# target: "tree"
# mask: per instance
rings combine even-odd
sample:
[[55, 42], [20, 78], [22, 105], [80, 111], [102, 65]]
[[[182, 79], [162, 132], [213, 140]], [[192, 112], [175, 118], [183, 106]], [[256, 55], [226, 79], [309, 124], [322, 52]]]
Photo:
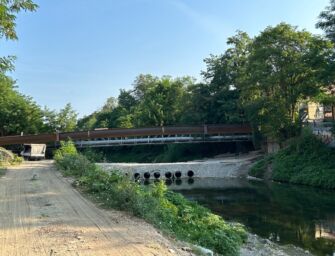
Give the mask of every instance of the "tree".
[[169, 76], [165, 76], [160, 79], [154, 81], [150, 81], [149, 84], [143, 83], [142, 86], [146, 89], [142, 91], [141, 100], [135, 110], [134, 117], [135, 126], [156, 126], [171, 125], [180, 122], [181, 115], [183, 111], [184, 102], [183, 101], [184, 95], [188, 86], [193, 83], [192, 79], [188, 77], [173, 79]]
[[41, 129], [43, 125], [42, 120], [42, 113], [40, 109], [32, 99], [23, 95], [16, 91], [14, 86], [15, 82], [10, 78], [5, 75], [0, 73], [0, 136], [11, 135], [16, 135], [22, 133], [37, 133]]
[[[27, 133], [36, 133], [43, 127], [42, 118], [42, 113], [40, 109], [32, 99], [19, 93], [16, 89], [15, 81], [11, 77], [6, 76], [6, 72], [14, 70], [14, 63], [15, 57], [11, 56], [6, 57], [0, 57], [0, 136], [18, 134], [22, 132]], [[21, 11], [34, 11], [38, 7], [30, 0], [2, 0], [0, 3], [0, 39], [4, 38], [8, 40], [17, 40], [16, 28], [16, 24], [15, 22], [17, 13]]]
[[77, 126], [77, 118], [78, 114], [76, 112], [72, 107], [70, 103], [67, 104], [58, 112], [54, 110], [50, 110], [47, 108], [44, 109], [44, 117], [45, 131], [52, 132], [70, 132], [75, 130]]
[[302, 100], [314, 97], [320, 93], [320, 89], [327, 84], [323, 75], [329, 64], [329, 60], [333, 55], [333, 45], [328, 41], [304, 31], [298, 31], [297, 28], [284, 23], [282, 23], [274, 27], [268, 27], [261, 34], [255, 38], [250, 46], [250, 54], [246, 63], [246, 68], [240, 78], [239, 88], [241, 92], [241, 99], [250, 121], [259, 126], [264, 134], [279, 140], [285, 139], [295, 135], [299, 129], [298, 108], [299, 104]]
[[319, 18], [319, 20], [316, 25], [317, 28], [320, 28], [324, 30], [328, 39], [335, 43], [335, 0], [330, 0], [330, 5], [326, 7], [326, 9], [320, 13]]
[[[188, 111], [191, 111], [192, 115], [196, 118], [192, 121], [207, 123], [237, 123], [244, 122], [243, 110], [239, 103], [240, 87], [238, 83], [240, 78], [248, 56], [248, 48], [252, 40], [249, 37], [245, 32], [238, 31], [235, 36], [228, 38], [227, 43], [229, 47], [224, 54], [216, 56], [212, 55], [204, 60], [206, 64], [207, 69], [201, 73], [207, 83], [199, 84], [193, 88], [189, 98]], [[186, 111], [185, 115], [191, 117]]]
[[[17, 40], [18, 38], [15, 28], [16, 28], [16, 15], [21, 11], [35, 11], [38, 6], [30, 0], [2, 0], [0, 3], [0, 38], [4, 37], [9, 40]], [[0, 58], [0, 72], [10, 71], [14, 69], [13, 61], [16, 59], [12, 56], [7, 56], [9, 57], [4, 57]]]
[[109, 97], [106, 101], [106, 102], [103, 106], [101, 111], [104, 112], [109, 112], [116, 108], [118, 104], [117, 101], [118, 100], [113, 97]]

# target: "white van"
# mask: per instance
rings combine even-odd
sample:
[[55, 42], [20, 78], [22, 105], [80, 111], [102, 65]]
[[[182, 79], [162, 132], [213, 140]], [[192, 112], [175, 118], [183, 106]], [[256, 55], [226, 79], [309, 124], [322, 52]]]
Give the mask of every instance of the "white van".
[[47, 144], [24, 144], [24, 150], [21, 152], [21, 156], [28, 160], [38, 160], [45, 159], [46, 145]]

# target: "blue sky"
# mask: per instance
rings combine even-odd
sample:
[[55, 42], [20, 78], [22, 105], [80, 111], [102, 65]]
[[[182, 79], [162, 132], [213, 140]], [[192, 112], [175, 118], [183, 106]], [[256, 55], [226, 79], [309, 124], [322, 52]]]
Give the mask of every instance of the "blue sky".
[[142, 73], [177, 76], [190, 75], [200, 80], [200, 71], [205, 68], [203, 60], [211, 54], [220, 54], [225, 50], [227, 37], [233, 35], [236, 30], [243, 30], [253, 36], [269, 25], [275, 25], [283, 21], [315, 33], [323, 33], [314, 28], [318, 15], [330, 1], [326, 0], [101, 0], [97, 1], [91, 0], [36, 0], [40, 7], [36, 13], [21, 13], [17, 19], [18, 42], [1, 41], [0, 55], [17, 55], [16, 70], [12, 75], [18, 82], [20, 91], [33, 97], [39, 105], [55, 109], [61, 108], [69, 101], [81, 116], [97, 110], [109, 96], [117, 96], [120, 88], [130, 88], [136, 76]]

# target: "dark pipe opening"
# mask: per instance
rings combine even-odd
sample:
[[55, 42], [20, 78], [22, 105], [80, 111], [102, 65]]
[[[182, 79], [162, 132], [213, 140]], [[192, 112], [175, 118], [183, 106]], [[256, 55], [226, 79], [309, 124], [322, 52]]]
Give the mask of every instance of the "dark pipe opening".
[[134, 176], [135, 180], [138, 180], [140, 177], [140, 173], [135, 173]]
[[187, 173], [188, 178], [189, 177], [193, 177], [194, 176], [194, 172], [191, 170], [190, 169]]
[[182, 184], [182, 180], [180, 179], [178, 179], [175, 181], [176, 185], [181, 185]]
[[154, 175], [155, 179], [159, 179], [160, 177], [160, 173], [159, 172], [155, 172]]
[[166, 171], [165, 176], [167, 179], [171, 179], [172, 177], [172, 173], [171, 172], [167, 172]]
[[150, 177], [150, 173], [149, 172], [145, 172], [144, 174], [144, 178], [147, 179], [151, 178]]
[[170, 179], [166, 179], [165, 182], [166, 185], [169, 186], [174, 182]]
[[181, 178], [182, 174], [180, 171], [176, 171], [175, 174], [176, 179], [177, 178]]

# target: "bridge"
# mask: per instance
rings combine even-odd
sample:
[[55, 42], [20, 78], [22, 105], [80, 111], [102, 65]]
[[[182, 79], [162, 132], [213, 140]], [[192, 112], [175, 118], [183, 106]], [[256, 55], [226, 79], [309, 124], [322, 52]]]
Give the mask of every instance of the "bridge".
[[57, 145], [59, 141], [71, 139], [78, 147], [96, 147], [119, 146], [131, 145], [152, 144], [187, 143], [220, 142], [227, 142], [248, 141], [252, 141], [252, 131], [250, 126], [245, 124], [240, 125], [232, 124], [217, 124], [213, 125], [174, 126], [167, 126], [144, 128], [136, 128], [122, 129], [118, 128], [114, 129], [101, 129], [97, 130], [47, 134], [27, 135], [6, 136], [0, 137], [0, 146], [22, 144], [47, 143], [53, 143]]

